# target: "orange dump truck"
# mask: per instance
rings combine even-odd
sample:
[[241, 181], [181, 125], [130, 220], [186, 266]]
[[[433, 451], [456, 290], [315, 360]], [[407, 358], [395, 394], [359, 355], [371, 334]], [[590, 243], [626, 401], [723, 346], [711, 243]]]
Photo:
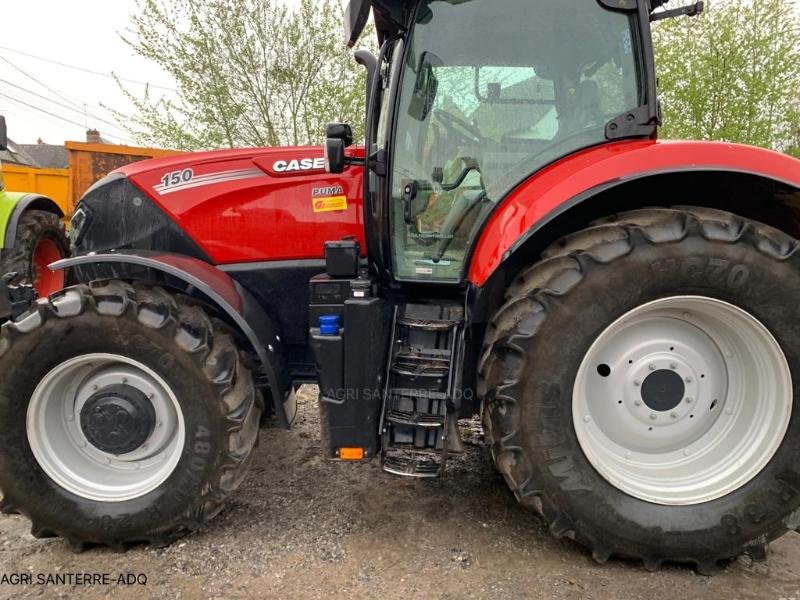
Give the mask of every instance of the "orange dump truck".
[[66, 141], [64, 145], [68, 152], [69, 158], [68, 169], [40, 168], [22, 165], [3, 165], [3, 173], [7, 190], [19, 192], [36, 193], [53, 199], [67, 218], [71, 215], [78, 200], [88, 187], [111, 171], [122, 166], [142, 160], [176, 154], [177, 151], [100, 143]]

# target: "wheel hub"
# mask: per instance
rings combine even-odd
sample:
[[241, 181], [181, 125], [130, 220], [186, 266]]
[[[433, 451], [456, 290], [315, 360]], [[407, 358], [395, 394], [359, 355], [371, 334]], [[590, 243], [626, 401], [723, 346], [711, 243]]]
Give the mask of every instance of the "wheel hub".
[[106, 387], [98, 391], [88, 398], [80, 413], [80, 422], [82, 431], [89, 443], [98, 449], [118, 456], [132, 452], [142, 446], [154, 431], [156, 424], [156, 414], [151, 402], [141, 390], [125, 384], [119, 384]]
[[792, 394], [791, 374], [785, 356], [772, 334], [750, 314], [725, 301], [699, 296], [679, 296], [657, 300], [634, 308], [607, 327], [592, 344], [579, 367], [573, 391], [573, 421], [577, 438], [588, 460], [607, 481], [634, 497], [661, 504], [682, 505], [704, 502], [723, 496], [748, 482], [765, 466], [779, 446], [791, 418]]
[[671, 410], [683, 402], [685, 387], [683, 380], [675, 371], [667, 369], [660, 369], [649, 374], [642, 383], [641, 390], [641, 396], [645, 405], [652, 410], [662, 412]]
[[77, 356], [60, 363], [44, 376], [32, 394], [27, 413], [27, 432], [31, 451], [44, 472], [56, 483], [68, 491], [81, 497], [102, 502], [121, 502], [140, 497], [154, 490], [168, 478], [180, 461], [186, 438], [186, 430], [182, 411], [176, 395], [164, 378], [149, 367], [131, 358], [119, 355], [98, 353]]

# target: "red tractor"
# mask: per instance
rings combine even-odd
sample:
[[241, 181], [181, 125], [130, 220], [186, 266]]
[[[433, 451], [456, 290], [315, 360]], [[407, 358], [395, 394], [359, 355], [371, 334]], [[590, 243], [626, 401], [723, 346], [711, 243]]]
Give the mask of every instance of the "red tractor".
[[330, 125], [326, 146], [208, 152], [137, 163], [116, 171], [87, 191], [71, 223], [72, 257], [50, 267], [68, 270], [72, 286], [39, 300], [3, 327], [0, 337], [0, 481], [4, 510], [27, 514], [37, 536], [61, 535], [74, 545], [168, 542], [215, 516], [245, 475], [264, 418], [288, 428], [295, 414], [294, 391], [301, 383], [319, 383], [323, 453], [340, 462], [377, 459], [389, 473], [420, 478], [441, 475], [447, 458], [462, 451], [457, 420], [480, 412], [493, 459], [520, 503], [544, 516], [553, 535], [575, 538], [601, 562], [614, 555], [639, 558], [652, 569], [665, 560], [695, 563], [701, 570], [744, 552], [761, 559], [771, 540], [800, 525], [800, 319], [800, 162], [772, 151], [723, 143], [656, 141], [659, 114], [649, 22], [700, 7], [652, 12], [662, 0], [352, 0], [346, 18], [348, 42], [354, 46], [372, 10], [381, 47], [379, 56], [356, 52], [369, 77], [366, 148], [354, 148], [349, 126]]

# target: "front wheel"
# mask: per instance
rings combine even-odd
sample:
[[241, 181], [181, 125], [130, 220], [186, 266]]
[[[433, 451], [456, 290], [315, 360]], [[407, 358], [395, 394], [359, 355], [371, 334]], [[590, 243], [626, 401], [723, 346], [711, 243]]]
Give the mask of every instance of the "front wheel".
[[800, 524], [797, 514], [800, 503], [800, 411], [795, 406], [800, 380], [800, 327], [792, 309], [800, 296], [800, 261], [796, 255], [797, 241], [774, 229], [721, 211], [685, 208], [640, 210], [607, 219], [555, 243], [540, 262], [517, 277], [488, 331], [480, 372], [485, 421], [494, 459], [521, 503], [542, 512], [555, 535], [572, 537], [590, 548], [598, 561], [616, 555], [640, 558], [651, 568], [665, 560], [695, 563], [703, 569], [744, 552], [756, 558], [765, 557], [768, 542]]
[[158, 288], [132, 286], [114, 281], [68, 288], [39, 301], [17, 321], [5, 323], [0, 331], [0, 427], [4, 438], [0, 450], [0, 486], [3, 511], [20, 511], [31, 519], [34, 536], [62, 536], [78, 548], [90, 542], [120, 548], [128, 543], [146, 541], [163, 544], [211, 519], [243, 479], [256, 442], [261, 411], [251, 373], [241, 361], [235, 342], [223, 325], [209, 318], [202, 308]]
[[27, 209], [20, 217], [16, 230], [16, 241], [13, 248], [7, 248], [0, 251], [0, 275], [11, 272], [18, 274], [13, 283], [25, 283], [32, 284], [39, 296], [44, 297], [63, 288], [65, 283], [65, 274], [64, 270], [52, 271], [48, 269], [49, 264], [69, 256], [69, 244], [66, 237], [64, 225], [60, 217], [53, 213], [41, 210]]

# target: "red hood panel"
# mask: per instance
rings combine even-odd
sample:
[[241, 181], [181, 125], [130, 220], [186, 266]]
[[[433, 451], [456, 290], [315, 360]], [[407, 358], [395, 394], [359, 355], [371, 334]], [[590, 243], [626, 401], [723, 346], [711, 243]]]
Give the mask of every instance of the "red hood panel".
[[[180, 155], [135, 163], [119, 169], [162, 208], [217, 264], [244, 262], [323, 258], [323, 242], [352, 236], [359, 240], [365, 251], [362, 209], [362, 168], [349, 168], [341, 176], [325, 173], [322, 147], [297, 147], [224, 150]], [[362, 149], [354, 149], [353, 154], [363, 154]]]

